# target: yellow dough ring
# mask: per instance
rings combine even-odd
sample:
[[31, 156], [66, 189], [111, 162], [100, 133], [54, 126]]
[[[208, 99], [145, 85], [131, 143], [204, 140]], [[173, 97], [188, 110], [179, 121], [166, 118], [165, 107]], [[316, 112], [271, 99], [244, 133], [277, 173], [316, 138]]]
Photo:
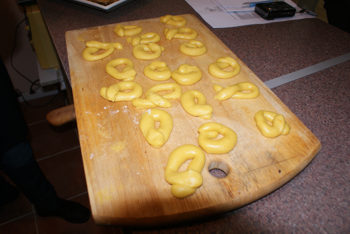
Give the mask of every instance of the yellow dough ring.
[[154, 61], [148, 65], [144, 68], [144, 75], [153, 80], [159, 81], [168, 80], [171, 76], [171, 72], [169, 68], [165, 62], [159, 61]]
[[104, 98], [108, 100], [113, 102], [120, 101], [130, 101], [141, 96], [142, 94], [142, 87], [138, 84], [136, 82], [130, 81], [123, 81], [112, 85], [108, 87], [102, 87], [100, 90], [100, 95]]
[[83, 51], [82, 55], [85, 60], [90, 61], [96, 61], [104, 58], [112, 54], [115, 49], [121, 49], [123, 48], [121, 44], [119, 43], [105, 43], [97, 41], [87, 41], [86, 43], [86, 47]]
[[[135, 76], [136, 76], [136, 72], [134, 68], [133, 63], [130, 59], [126, 58], [117, 58], [107, 63], [106, 68], [106, 72], [113, 77], [119, 80], [128, 81], [134, 80]], [[118, 66], [123, 66], [122, 70], [120, 70], [116, 68]]]
[[[145, 99], [139, 98], [133, 100], [133, 105], [138, 108], [144, 108], [163, 107], [168, 108], [166, 107], [171, 107], [171, 103], [167, 100], [170, 99], [177, 99], [181, 97], [181, 92], [182, 94], [181, 88], [178, 84], [174, 83], [165, 83], [157, 85], [156, 85], [149, 89], [146, 93], [146, 97]], [[160, 92], [166, 92], [168, 93], [162, 95], [158, 94]]]
[[[202, 150], [198, 147], [193, 145], [182, 145], [174, 150], [170, 155], [168, 159], [167, 165], [165, 171], [165, 178], [168, 183], [172, 185], [171, 188], [171, 192], [175, 197], [179, 198], [183, 198], [193, 194], [196, 190], [196, 189], [202, 185], [203, 179], [201, 173], [205, 164], [205, 155]], [[186, 170], [180, 172], [179, 169], [187, 160], [191, 160]]]
[[238, 74], [240, 71], [240, 66], [237, 62], [236, 60], [231, 57], [222, 57], [218, 59], [214, 63], [210, 64], [208, 69], [210, 74], [215, 77], [218, 78], [224, 79], [231, 78]]
[[281, 135], [286, 135], [290, 132], [290, 127], [286, 121], [283, 115], [275, 113], [270, 111], [260, 110], [255, 114], [254, 118], [257, 126], [260, 132], [266, 137], [273, 138], [277, 137]]
[[[219, 123], [213, 122], [202, 124], [198, 130], [199, 134], [198, 141], [200, 146], [208, 153], [218, 154], [222, 154], [230, 152], [235, 146], [237, 142], [237, 136], [235, 132], [231, 129]], [[221, 138], [218, 136], [222, 136]]]
[[218, 100], [226, 100], [230, 98], [241, 99], [252, 99], [258, 97], [260, 93], [258, 87], [252, 83], [248, 82], [242, 82], [226, 87], [225, 88], [219, 85], [214, 85], [214, 90], [217, 92], [214, 98]]
[[182, 85], [190, 85], [194, 84], [200, 80], [202, 76], [202, 73], [198, 67], [186, 64], [181, 64], [176, 70], [172, 72], [172, 78], [178, 83]]
[[[147, 141], [152, 147], [159, 148], [164, 145], [167, 141], [171, 133], [173, 126], [173, 121], [171, 115], [165, 111], [157, 109], [149, 109], [142, 115], [140, 123], [140, 128], [143, 134]], [[158, 127], [156, 127], [156, 122], [160, 123]]]
[[163, 47], [155, 43], [149, 43], [147, 44], [141, 44], [134, 46], [133, 50], [133, 54], [135, 58], [143, 60], [150, 60], [158, 58], [161, 54], [164, 49]]
[[196, 90], [189, 90], [182, 94], [181, 99], [181, 104], [186, 112], [190, 114], [191, 115], [205, 119], [210, 119], [212, 115], [213, 109], [210, 105], [206, 104], [206, 97], [200, 92]]
[[180, 47], [180, 51], [184, 54], [191, 56], [198, 56], [203, 54], [207, 52], [207, 50], [205, 46], [201, 41], [195, 40], [190, 40], [190, 41], [183, 43]]
[[161, 17], [160, 16], [160, 21], [163, 23], [170, 25], [181, 27], [185, 25], [187, 23], [186, 19], [181, 16], [166, 15]]
[[117, 24], [115, 28], [114, 27], [114, 31], [118, 36], [122, 37], [127, 36], [134, 36], [138, 34], [142, 31], [142, 28], [140, 26], [134, 25], [125, 25]]
[[171, 29], [168, 28], [164, 29], [164, 34], [167, 40], [172, 40], [173, 38], [180, 39], [188, 39], [188, 40], [196, 38], [198, 34], [194, 29], [187, 27], [183, 27], [179, 28], [175, 28]]
[[141, 44], [145, 44], [158, 42], [160, 41], [160, 37], [157, 33], [151, 32], [143, 34], [140, 36], [138, 36], [131, 38], [126, 39], [134, 46]]

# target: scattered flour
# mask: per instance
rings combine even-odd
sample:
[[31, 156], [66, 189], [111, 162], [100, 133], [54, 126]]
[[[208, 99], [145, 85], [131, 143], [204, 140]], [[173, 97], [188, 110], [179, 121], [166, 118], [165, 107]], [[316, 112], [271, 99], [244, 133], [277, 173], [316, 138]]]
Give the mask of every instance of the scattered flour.
[[110, 113], [111, 114], [115, 114], [119, 113], [119, 109], [115, 110], [111, 110]]

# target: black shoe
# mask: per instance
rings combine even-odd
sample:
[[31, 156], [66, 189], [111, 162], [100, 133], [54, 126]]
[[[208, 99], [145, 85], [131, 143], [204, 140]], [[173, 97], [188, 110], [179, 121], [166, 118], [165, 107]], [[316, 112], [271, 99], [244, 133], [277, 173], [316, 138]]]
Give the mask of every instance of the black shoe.
[[45, 206], [41, 205], [36, 205], [35, 207], [38, 215], [44, 217], [52, 217], [54, 216], [62, 218], [67, 221], [73, 223], [84, 223], [88, 221], [90, 217], [90, 210], [87, 208], [78, 203], [71, 201], [62, 199], [58, 199], [57, 204], [52, 207]]
[[1, 181], [0, 191], [0, 207], [13, 201], [17, 199], [19, 195], [19, 191], [13, 186], [10, 184], [6, 182]]

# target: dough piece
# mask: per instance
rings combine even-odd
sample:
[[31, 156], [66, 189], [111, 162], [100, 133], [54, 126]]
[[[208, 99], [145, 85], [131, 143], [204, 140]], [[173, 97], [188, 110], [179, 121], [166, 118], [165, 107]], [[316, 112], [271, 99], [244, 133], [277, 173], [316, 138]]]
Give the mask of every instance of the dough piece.
[[227, 127], [222, 124], [214, 122], [210, 122], [208, 123], [202, 124], [198, 130], [199, 134], [198, 140], [199, 144], [207, 153], [220, 154], [224, 154], [230, 152], [235, 146], [237, 142], [237, 136], [235, 132], [231, 129]]
[[[201, 174], [205, 164], [205, 155], [202, 150], [198, 147], [193, 145], [182, 145], [174, 150], [170, 155], [168, 159], [167, 165], [165, 171], [165, 178], [168, 183], [172, 185], [171, 188], [171, 192], [175, 197], [179, 198], [183, 198], [193, 194], [203, 183], [203, 178]], [[184, 163], [188, 160], [192, 160], [186, 170], [180, 172], [179, 169], [183, 163]]]
[[183, 64], [182, 64], [176, 70], [172, 72], [172, 78], [178, 83], [182, 85], [192, 85], [199, 81], [201, 79], [202, 75], [202, 73], [198, 67], [193, 65]]
[[[126, 58], [117, 58], [107, 63], [106, 68], [106, 72], [113, 77], [119, 80], [128, 81], [134, 80], [135, 76], [136, 76], [136, 72], [134, 68], [133, 62], [130, 59]], [[116, 68], [118, 66], [123, 66], [122, 70], [120, 70]]]
[[[173, 126], [173, 121], [171, 115], [165, 111], [158, 109], [150, 109], [144, 113], [143, 114], [139, 125], [142, 132], [147, 141], [152, 147], [159, 148], [164, 145], [167, 141], [171, 133]], [[156, 127], [156, 122], [160, 123], [158, 127]]]
[[199, 56], [204, 54], [207, 52], [207, 48], [206, 47], [201, 41], [195, 40], [191, 40], [188, 42], [183, 43], [180, 47], [180, 51], [184, 54], [191, 56]]
[[149, 78], [156, 81], [162, 81], [170, 79], [171, 75], [171, 72], [169, 68], [165, 62], [159, 61], [155, 61], [145, 67], [144, 70], [144, 74]]
[[185, 111], [191, 115], [205, 119], [210, 119], [212, 115], [213, 109], [210, 105], [206, 104], [206, 97], [200, 92], [196, 90], [189, 90], [182, 94], [181, 99], [181, 103]]
[[138, 83], [131, 81], [123, 81], [112, 85], [108, 87], [102, 87], [100, 90], [100, 95], [104, 98], [108, 100], [113, 102], [120, 101], [130, 101], [141, 96], [142, 94], [142, 88]]
[[219, 85], [214, 85], [214, 90], [217, 92], [214, 98], [218, 100], [226, 100], [230, 98], [239, 99], [252, 99], [258, 97], [260, 93], [258, 87], [252, 83], [248, 82], [242, 82], [226, 87], [225, 88]]
[[181, 16], [167, 15], [160, 17], [160, 21], [163, 23], [170, 25], [181, 27], [185, 25], [187, 22], [185, 18]]
[[222, 57], [218, 59], [214, 63], [210, 64], [208, 69], [210, 74], [215, 77], [217, 78], [226, 79], [231, 78], [238, 74], [240, 71], [240, 66], [238, 62], [237, 64], [237, 61], [231, 57]]
[[286, 121], [285, 120], [284, 116], [271, 111], [260, 110], [255, 114], [254, 118], [257, 126], [259, 130], [264, 136], [269, 138], [273, 138], [277, 137], [281, 135], [287, 135], [290, 131], [290, 127]]

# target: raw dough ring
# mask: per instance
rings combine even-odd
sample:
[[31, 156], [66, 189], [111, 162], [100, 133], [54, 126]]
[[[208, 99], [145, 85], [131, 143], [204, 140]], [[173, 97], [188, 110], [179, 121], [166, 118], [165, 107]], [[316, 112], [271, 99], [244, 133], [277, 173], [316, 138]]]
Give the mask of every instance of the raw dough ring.
[[183, 43], [180, 47], [180, 51], [185, 54], [191, 56], [198, 56], [203, 54], [206, 53], [207, 50], [205, 46], [202, 42], [195, 40], [190, 40], [190, 41]]
[[[86, 43], [86, 47], [83, 51], [82, 55], [85, 60], [90, 61], [94, 61], [102, 59], [112, 54], [115, 49], [121, 49], [123, 48], [121, 44], [119, 43], [105, 43], [97, 41], [87, 41]], [[102, 50], [106, 50], [101, 53], [96, 53]]]
[[[181, 88], [178, 84], [174, 83], [164, 83], [162, 84], [156, 85], [149, 89], [146, 93], [146, 99], [144, 99], [138, 98], [133, 100], [133, 105], [138, 108], [142, 108], [163, 107], [171, 107], [171, 103], [167, 100], [170, 99], [177, 99], [181, 97]], [[171, 92], [163, 95], [158, 94], [158, 92], [167, 92], [169, 91]]]
[[172, 78], [178, 83], [182, 85], [191, 85], [197, 82], [201, 79], [202, 75], [202, 73], [198, 67], [186, 64], [183, 64], [179, 66], [178, 69], [172, 72]]
[[144, 75], [153, 80], [159, 81], [168, 80], [171, 76], [171, 72], [169, 68], [165, 62], [159, 61], [155, 61], [151, 63], [144, 68]]
[[222, 57], [218, 59], [214, 63], [210, 64], [208, 69], [210, 74], [217, 78], [220, 78], [225, 79], [230, 78], [236, 75], [240, 72], [240, 66], [237, 62], [236, 60], [231, 57]]
[[137, 36], [132, 38], [128, 38], [128, 42], [129, 42], [134, 46], [138, 45], [139, 44], [145, 44], [158, 42], [160, 41], [160, 37], [157, 33], [151, 32], [147, 33], [146, 33], [140, 36]]
[[181, 16], [166, 15], [161, 17], [160, 16], [160, 21], [163, 23], [170, 25], [181, 27], [185, 25], [187, 21], [186, 20], [185, 18]]
[[102, 87], [100, 90], [100, 95], [104, 98], [108, 100], [113, 102], [120, 101], [129, 101], [139, 97], [142, 95], [142, 88], [138, 83], [131, 81], [123, 81], [112, 85], [108, 87]]
[[[214, 122], [210, 122], [204, 124], [200, 126], [198, 130], [199, 134], [198, 140], [199, 144], [207, 153], [222, 154], [230, 152], [235, 146], [237, 142], [237, 136], [235, 132], [231, 129], [219, 123]], [[222, 138], [216, 138], [221, 134]]]
[[194, 39], [196, 38], [198, 34], [194, 29], [187, 27], [182, 27], [180, 28], [168, 29], [167, 27], [164, 31], [164, 32], [166, 39], [170, 40], [174, 38], [179, 39], [186, 39], [191, 40], [189, 39]]
[[[165, 178], [168, 183], [172, 185], [171, 188], [171, 192], [175, 197], [179, 198], [183, 198], [192, 194], [196, 191], [196, 189], [202, 185], [203, 179], [201, 173], [204, 167], [205, 163], [205, 155], [202, 150], [198, 147], [193, 145], [183, 145], [177, 148], [170, 154], [165, 171]], [[186, 170], [180, 172], [179, 169], [187, 160], [191, 160], [191, 161]]]
[[252, 99], [258, 97], [260, 93], [258, 87], [252, 83], [248, 82], [241, 82], [234, 85], [229, 86], [225, 88], [219, 85], [214, 85], [214, 89], [217, 93], [214, 98], [218, 100], [226, 100], [230, 98], [243, 99]]
[[257, 126], [261, 133], [266, 137], [273, 138], [282, 135], [286, 135], [290, 132], [290, 127], [286, 121], [283, 115], [279, 114], [269, 111], [260, 110], [255, 114], [254, 118]]
[[[159, 148], [164, 145], [167, 141], [171, 133], [173, 126], [173, 121], [171, 115], [165, 111], [158, 109], [150, 109], [144, 113], [143, 114], [140, 123], [140, 128], [144, 136], [149, 144], [154, 147]], [[157, 122], [159, 123], [159, 127], [155, 127]]]
[[181, 88], [178, 84], [174, 83], [161, 83], [163, 84], [159, 84], [152, 87], [146, 92], [146, 95], [150, 93], [168, 92], [170, 92], [161, 96], [167, 99], [176, 99], [180, 98], [182, 93]]
[[213, 110], [212, 106], [206, 104], [206, 97], [200, 92], [196, 90], [189, 90], [182, 94], [181, 99], [181, 103], [185, 111], [187, 112], [191, 115], [205, 119], [210, 119], [212, 114]]
[[142, 44], [136, 45], [133, 49], [133, 54], [135, 58], [145, 60], [150, 60], [158, 58], [161, 54], [164, 49], [164, 48], [154, 43], [149, 43], [147, 44]]
[[[136, 76], [136, 72], [134, 68], [133, 63], [130, 59], [126, 58], [118, 58], [109, 62], [106, 66], [106, 72], [113, 77], [119, 80], [129, 81], [134, 80], [135, 76]], [[116, 68], [116, 66], [118, 66], [120, 65], [124, 66], [122, 70], [121, 71]]]
[[114, 31], [118, 36], [122, 37], [127, 36], [133, 36], [139, 34], [142, 30], [143, 29], [139, 26], [135, 25], [126, 25], [124, 26], [120, 24], [117, 24], [115, 28], [114, 27]]
[[160, 95], [156, 93], [148, 93], [147, 95], [146, 93], [146, 98], [137, 98], [132, 101], [132, 104], [137, 108], [145, 108], [162, 107], [166, 108], [171, 107], [171, 105], [170, 101]]

